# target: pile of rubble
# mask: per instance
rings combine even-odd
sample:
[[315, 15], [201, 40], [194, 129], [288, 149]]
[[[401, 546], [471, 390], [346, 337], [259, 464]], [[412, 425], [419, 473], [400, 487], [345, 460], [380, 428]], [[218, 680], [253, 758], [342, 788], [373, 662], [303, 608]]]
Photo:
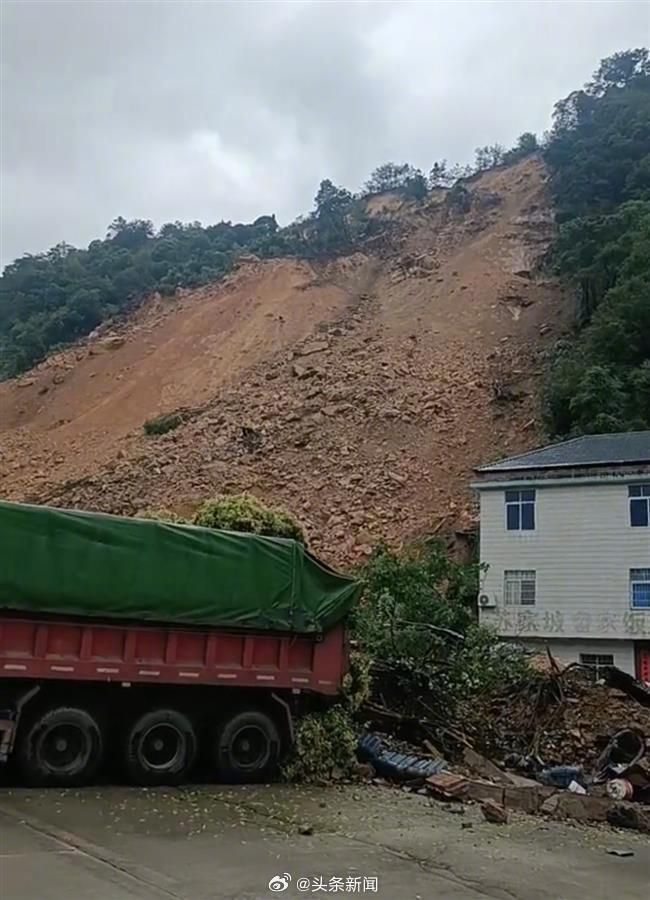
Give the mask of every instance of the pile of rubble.
[[604, 680], [595, 684], [585, 671], [574, 665], [562, 672], [555, 667], [509, 694], [496, 698], [477, 698], [457, 711], [454, 721], [443, 726], [421, 720], [419, 726], [428, 736], [417, 750], [413, 747], [394, 750], [395, 740], [366, 735], [360, 740], [359, 755], [382, 780], [395, 781], [445, 802], [479, 802], [489, 822], [507, 822], [509, 808], [585, 821], [601, 821], [650, 833], [650, 690], [616, 668], [607, 669]]

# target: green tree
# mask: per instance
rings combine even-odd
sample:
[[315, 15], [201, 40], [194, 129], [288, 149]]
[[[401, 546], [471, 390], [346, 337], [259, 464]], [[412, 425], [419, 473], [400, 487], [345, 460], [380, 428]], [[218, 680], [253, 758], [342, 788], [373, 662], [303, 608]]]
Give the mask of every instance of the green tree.
[[349, 217], [352, 210], [353, 200], [352, 194], [348, 190], [336, 186], [328, 178], [321, 182], [315, 198], [315, 206], [314, 221], [319, 251], [328, 254], [346, 251], [352, 247], [352, 231], [350, 225]]
[[427, 181], [423, 174], [420, 170], [414, 170], [402, 187], [401, 191], [407, 198], [419, 201], [423, 200], [428, 195], [428, 188]]
[[580, 433], [598, 433], [624, 430], [626, 423], [625, 418], [626, 396], [623, 383], [611, 368], [595, 364], [582, 372], [576, 386], [575, 392], [568, 403], [572, 418]]
[[364, 186], [365, 193], [369, 194], [396, 191], [404, 187], [404, 186], [413, 173], [413, 168], [407, 163], [397, 164], [393, 162], [388, 162], [376, 168], [371, 174]]
[[644, 427], [650, 424], [650, 359], [646, 359], [640, 366], [636, 367], [630, 372], [629, 379], [629, 384], [632, 397], [632, 405], [639, 417], [640, 427]]
[[552, 254], [558, 272], [574, 284], [578, 301], [577, 327], [573, 340], [559, 349], [549, 369], [545, 390], [549, 426], [554, 433], [564, 435], [650, 427], [650, 411], [647, 393], [650, 346], [650, 71], [647, 49], [621, 52], [603, 61], [590, 83], [556, 104], [553, 129], [544, 153], [552, 172], [551, 186], [555, 196], [560, 229]]
[[524, 132], [519, 137], [514, 149], [523, 155], [535, 152], [539, 149], [539, 145], [537, 137], [533, 132]]
[[440, 543], [433, 541], [397, 554], [380, 545], [359, 572], [365, 586], [362, 600], [354, 612], [351, 624], [352, 633], [360, 649], [372, 659], [373, 693], [385, 699], [387, 705], [408, 715], [430, 715], [433, 710], [448, 716], [458, 700], [516, 680], [528, 670], [521, 650], [503, 646], [493, 632], [476, 625], [475, 606], [479, 582], [479, 565], [461, 564], [450, 558]]
[[524, 132], [519, 137], [514, 147], [507, 151], [503, 155], [503, 162], [506, 164], [511, 164], [539, 150], [540, 149], [537, 137], [534, 133], [528, 132]]
[[638, 191], [637, 182], [643, 184], [650, 151], [650, 71], [648, 67], [648, 51], [643, 49], [617, 54], [603, 61], [592, 81], [556, 104], [553, 127], [545, 156], [553, 171], [552, 184], [562, 220], [607, 211], [627, 200], [646, 196]]
[[122, 217], [117, 217], [108, 227], [107, 237], [118, 245], [130, 249], [134, 249], [140, 247], [153, 237], [154, 233], [153, 223], [148, 220], [142, 220], [138, 219], [131, 221], [127, 221]]
[[468, 165], [462, 165], [457, 163], [449, 167], [447, 172], [448, 182], [448, 186], [452, 186], [457, 182], [474, 174], [474, 170], [472, 166]]
[[587, 86], [588, 93], [601, 98], [612, 88], [625, 88], [636, 80], [650, 76], [650, 60], [648, 48], [637, 48], [630, 50], [616, 53], [602, 60], [598, 69]]
[[447, 161], [444, 159], [434, 163], [429, 173], [428, 181], [431, 188], [449, 187], [449, 173], [447, 167]]
[[500, 144], [496, 143], [491, 145], [487, 145], [477, 148], [475, 152], [475, 166], [476, 170], [481, 171], [487, 170], [499, 165], [504, 161], [505, 148]]

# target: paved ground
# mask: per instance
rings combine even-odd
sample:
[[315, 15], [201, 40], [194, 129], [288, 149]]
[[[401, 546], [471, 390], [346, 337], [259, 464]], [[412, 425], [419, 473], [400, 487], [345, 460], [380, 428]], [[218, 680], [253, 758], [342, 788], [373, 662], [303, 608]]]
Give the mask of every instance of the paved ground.
[[[475, 807], [456, 815], [443, 805], [393, 789], [372, 786], [306, 790], [289, 787], [229, 788], [213, 787], [148, 790], [115, 787], [77, 791], [0, 790], [0, 897], [4, 900], [263, 900], [270, 898], [360, 894], [391, 900], [476, 900], [483, 897], [516, 900], [640, 900], [647, 897], [650, 872], [650, 842], [646, 836], [603, 829], [572, 826], [519, 815], [506, 826], [488, 825]], [[290, 874], [289, 888], [274, 893], [268, 888], [271, 878]], [[634, 851], [631, 858], [618, 858], [606, 852], [614, 848]], [[309, 891], [299, 891], [301, 877], [307, 880]]]

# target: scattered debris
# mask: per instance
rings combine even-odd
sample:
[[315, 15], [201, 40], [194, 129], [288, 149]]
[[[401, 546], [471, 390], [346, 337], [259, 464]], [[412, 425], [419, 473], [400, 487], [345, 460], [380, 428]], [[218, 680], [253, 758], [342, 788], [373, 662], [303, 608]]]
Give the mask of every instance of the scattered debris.
[[263, 443], [263, 436], [260, 430], [249, 426], [241, 426], [241, 442], [248, 452], [254, 452], [260, 449]]
[[650, 690], [639, 682], [634, 677], [611, 665], [604, 670], [604, 679], [606, 684], [623, 692], [634, 699], [643, 706], [650, 708]]
[[511, 784], [511, 778], [490, 760], [480, 754], [471, 747], [467, 746], [463, 752], [463, 761], [467, 767], [481, 777], [487, 778], [498, 783]]
[[572, 780], [568, 786], [568, 790], [573, 793], [581, 795], [586, 795], [587, 791], [581, 784], [574, 780]]
[[446, 767], [446, 762], [442, 759], [434, 760], [413, 754], [387, 750], [382, 740], [377, 734], [366, 734], [360, 738], [357, 751], [358, 756], [361, 761], [369, 762], [380, 776], [395, 781], [417, 783], [421, 786], [427, 778], [442, 772]]
[[317, 370], [311, 366], [307, 366], [297, 363], [292, 363], [291, 372], [294, 377], [301, 380], [311, 378], [317, 374]]
[[538, 774], [538, 780], [543, 784], [556, 787], [568, 789], [572, 783], [576, 783], [580, 784], [584, 778], [583, 770], [579, 767], [573, 766], [558, 766], [550, 768], [544, 769]]
[[506, 808], [492, 800], [485, 800], [481, 805], [481, 810], [485, 819], [492, 824], [508, 824], [508, 814]]
[[650, 834], [650, 809], [647, 807], [642, 807], [637, 804], [625, 804], [621, 803], [613, 806], [607, 813], [606, 820], [612, 825], [617, 827], [633, 829], [641, 832]]
[[628, 728], [619, 731], [613, 736], [595, 765], [595, 781], [604, 781], [608, 778], [619, 776], [640, 761], [646, 752], [646, 737], [638, 728]]
[[[499, 696], [490, 695], [473, 698], [459, 709], [457, 717], [467, 742], [490, 759], [503, 760], [506, 767], [564, 788], [574, 779], [586, 787], [585, 779], [598, 780], [599, 771], [607, 767], [606, 758], [614, 752], [613, 763], [631, 766], [650, 732], [650, 710], [630, 695], [601, 682], [594, 683], [589, 674], [575, 664], [562, 670], [541, 671]], [[624, 773], [616, 768], [607, 777], [619, 777]], [[609, 754], [603, 753], [617, 735], [617, 739]], [[643, 691], [643, 687], [628, 676], [629, 680]]]
[[126, 343], [126, 337], [123, 335], [114, 335], [104, 338], [100, 343], [101, 347], [108, 350], [115, 350], [121, 348]]
[[[508, 820], [508, 808], [586, 822], [606, 822], [650, 833], [650, 760], [644, 761], [648, 748], [646, 735], [650, 730], [650, 717], [632, 678], [624, 678], [625, 692], [592, 681], [577, 665], [562, 670], [550, 657], [550, 664], [533, 670], [533, 674], [502, 697], [485, 696], [492, 719], [475, 699], [442, 722], [417, 720], [372, 703], [363, 706], [389, 730], [432, 735], [415, 739], [436, 758], [425, 760], [407, 745], [403, 752], [387, 750], [385, 740], [377, 735], [366, 735], [359, 743], [359, 756], [370, 760], [376, 772], [390, 781], [398, 781], [437, 800], [462, 808], [462, 803], [478, 802], [487, 821], [502, 823]], [[495, 759], [471, 745], [481, 740], [481, 750], [491, 747]], [[432, 764], [436, 771], [424, 774]], [[578, 762], [567, 764], [567, 756]]]
[[613, 779], [607, 783], [606, 789], [607, 795], [613, 799], [620, 801], [630, 799], [633, 797], [634, 790], [632, 784], [625, 779]]
[[469, 789], [469, 785], [466, 779], [462, 776], [447, 772], [441, 772], [426, 778], [426, 784], [428, 791], [436, 797], [443, 800], [454, 800], [466, 796]]
[[314, 340], [306, 343], [296, 351], [297, 355], [306, 356], [323, 352], [329, 349], [329, 342], [326, 340]]
[[607, 854], [623, 858], [633, 857], [635, 852], [631, 850], [611, 849], [607, 849], [606, 852]]

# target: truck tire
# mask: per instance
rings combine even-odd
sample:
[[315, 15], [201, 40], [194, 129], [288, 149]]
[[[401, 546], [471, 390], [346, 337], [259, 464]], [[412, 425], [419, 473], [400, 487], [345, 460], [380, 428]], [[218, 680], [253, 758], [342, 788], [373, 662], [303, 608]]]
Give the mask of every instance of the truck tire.
[[213, 761], [220, 780], [226, 783], [249, 783], [267, 780], [277, 768], [281, 747], [279, 732], [272, 718], [264, 712], [253, 710], [239, 712], [224, 722], [218, 730], [213, 748]]
[[97, 720], [86, 709], [64, 706], [56, 706], [43, 710], [31, 717], [19, 727], [15, 752], [17, 766], [21, 775], [29, 785], [43, 787], [72, 787], [91, 783], [102, 763], [104, 754], [104, 739]]
[[133, 783], [141, 786], [172, 785], [181, 783], [188, 775], [195, 761], [197, 746], [196, 736], [192, 723], [185, 715], [174, 709], [159, 709], [144, 713], [135, 720], [126, 735], [124, 746], [124, 761], [127, 774]]

